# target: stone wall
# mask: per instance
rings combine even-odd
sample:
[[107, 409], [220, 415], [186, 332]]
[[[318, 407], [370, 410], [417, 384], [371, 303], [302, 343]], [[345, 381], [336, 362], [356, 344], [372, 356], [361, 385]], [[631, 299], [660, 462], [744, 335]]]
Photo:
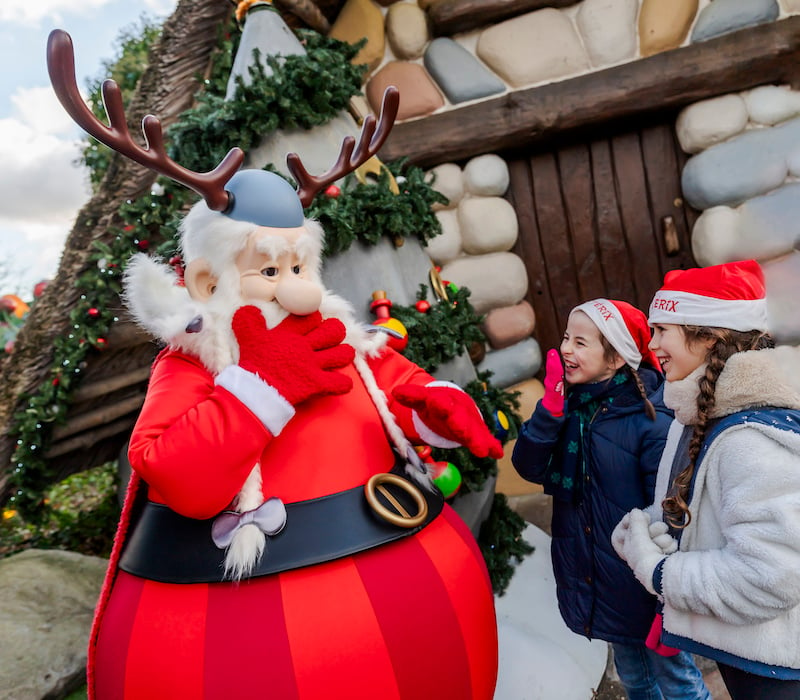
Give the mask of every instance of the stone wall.
[[730, 94], [696, 103], [682, 110], [675, 125], [682, 149], [693, 154], [682, 172], [682, 190], [689, 204], [702, 212], [695, 224], [692, 235], [693, 254], [700, 265], [705, 266], [754, 257], [762, 263], [767, 283], [770, 328], [778, 343], [800, 344], [800, 316], [797, 312], [797, 300], [800, 295], [800, 93], [783, 86], [764, 86], [746, 92]]
[[503, 196], [509, 186], [509, 173], [505, 161], [498, 156], [490, 154], [473, 158], [461, 169], [457, 164], [447, 163], [433, 169], [434, 187], [449, 198], [449, 204], [435, 213], [442, 226], [442, 233], [429, 242], [426, 251], [433, 261], [440, 266], [443, 279], [468, 288], [471, 293], [470, 300], [477, 313], [485, 315], [484, 330], [487, 336], [487, 352], [478, 365], [478, 371], [491, 370], [493, 384], [502, 388], [530, 378], [538, 372], [541, 364], [541, 351], [534, 337], [535, 319], [533, 308], [525, 299], [528, 288], [528, 279], [523, 261], [511, 251], [517, 239], [518, 221], [514, 209]]
[[[450, 36], [436, 36], [435, 14], [442, 0], [347, 0], [330, 32], [331, 36], [354, 43], [364, 37], [368, 40], [356, 60], [370, 66], [365, 91], [370, 106], [377, 111], [385, 86], [394, 83], [401, 91], [400, 121], [419, 118], [515, 90], [571, 78], [766, 22], [775, 21], [800, 12], [799, 0], [651, 0], [583, 0], [563, 8], [546, 7]], [[488, 11], [476, 2], [472, 24], [480, 24], [480, 14]]]

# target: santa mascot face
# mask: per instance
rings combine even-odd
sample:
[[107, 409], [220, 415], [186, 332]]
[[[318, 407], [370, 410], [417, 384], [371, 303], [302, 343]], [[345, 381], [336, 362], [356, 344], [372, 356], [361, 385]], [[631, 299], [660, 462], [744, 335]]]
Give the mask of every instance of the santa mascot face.
[[301, 204], [295, 192], [287, 182], [272, 172], [251, 170], [238, 172], [227, 186], [234, 202], [229, 213], [211, 211], [204, 202], [197, 203], [184, 220], [181, 230], [181, 246], [184, 254], [186, 287], [192, 299], [204, 305], [211, 314], [224, 313], [245, 303], [260, 307], [271, 327], [277, 324], [288, 314], [307, 315], [319, 310], [324, 295], [320, 277], [322, 230], [316, 222], [304, 218]]

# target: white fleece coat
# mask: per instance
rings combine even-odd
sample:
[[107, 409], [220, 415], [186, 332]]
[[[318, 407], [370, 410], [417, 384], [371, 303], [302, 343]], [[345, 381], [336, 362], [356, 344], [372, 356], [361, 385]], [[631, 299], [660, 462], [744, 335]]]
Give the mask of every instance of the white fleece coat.
[[[721, 433], [710, 446], [698, 470], [689, 506], [693, 518], [682, 534], [679, 551], [667, 558], [663, 567], [664, 630], [747, 660], [800, 670], [800, 433], [752, 423], [735, 425]], [[800, 408], [800, 394], [786, 384], [798, 374], [795, 354], [791, 375], [780, 370], [794, 348], [741, 352], [729, 359], [717, 383], [715, 417], [722, 417], [745, 409], [766, 406]], [[654, 506], [657, 510], [667, 491], [671, 464], [683, 426], [696, 423], [697, 380], [704, 370], [703, 366], [683, 380], [666, 384], [665, 402], [676, 414], [659, 467]]]

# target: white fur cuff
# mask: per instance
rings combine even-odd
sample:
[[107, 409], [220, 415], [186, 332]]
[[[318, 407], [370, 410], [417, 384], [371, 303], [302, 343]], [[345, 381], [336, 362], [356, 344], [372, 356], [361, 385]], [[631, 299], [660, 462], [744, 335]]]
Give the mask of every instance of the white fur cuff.
[[275, 388], [265, 382], [256, 375], [236, 365], [228, 365], [215, 377], [215, 383], [229, 391], [254, 413], [273, 436], [277, 436], [295, 414], [295, 409]]
[[[436, 433], [423, 422], [416, 411], [412, 411], [412, 420], [413, 426], [420, 438], [427, 444], [436, 447], [447, 449], [453, 449], [461, 446], [461, 444], [445, 438]], [[426, 385], [428, 387], [440, 386], [453, 388], [463, 392], [463, 390], [456, 384], [446, 381], [437, 380]]]

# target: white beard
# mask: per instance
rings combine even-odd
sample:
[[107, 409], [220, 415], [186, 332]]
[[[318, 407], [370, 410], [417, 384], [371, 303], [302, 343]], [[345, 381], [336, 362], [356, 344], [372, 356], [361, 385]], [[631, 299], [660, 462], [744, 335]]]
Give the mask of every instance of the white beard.
[[[261, 310], [268, 328], [273, 328], [288, 316], [288, 312], [276, 302], [245, 300], [240, 293], [238, 272], [232, 268], [221, 275], [215, 292], [207, 302], [201, 303], [192, 299], [185, 287], [179, 286], [174, 269], [143, 254], [136, 254], [129, 263], [125, 275], [125, 301], [135, 321], [148, 333], [175, 348], [196, 356], [214, 376], [227, 366], [238, 362], [238, 345], [231, 328], [232, 319], [236, 309], [246, 304], [252, 304]], [[363, 354], [372, 355], [379, 353], [386, 343], [384, 333], [367, 333], [364, 326], [355, 320], [352, 308], [346, 300], [325, 290], [319, 311], [324, 318], [339, 318], [347, 329], [346, 341]], [[189, 332], [185, 328], [199, 316], [202, 320], [202, 326], [198, 332]]]

